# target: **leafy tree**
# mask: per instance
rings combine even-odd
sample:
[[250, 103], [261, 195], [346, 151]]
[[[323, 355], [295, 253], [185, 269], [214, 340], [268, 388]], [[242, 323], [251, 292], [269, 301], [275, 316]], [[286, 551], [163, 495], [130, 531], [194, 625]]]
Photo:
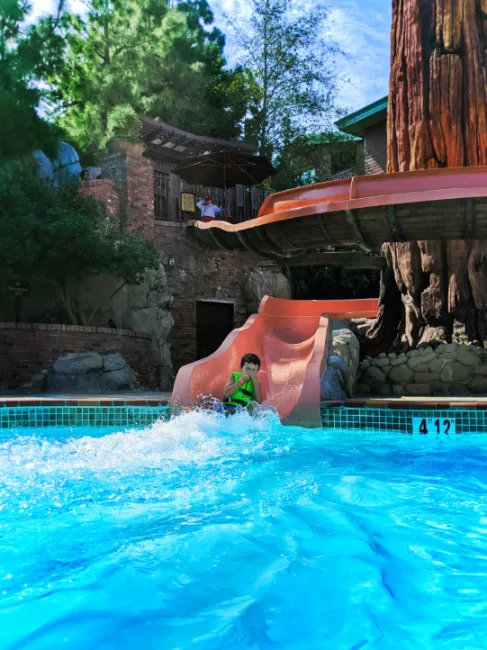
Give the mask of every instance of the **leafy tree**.
[[247, 24], [243, 25], [228, 19], [233, 28], [235, 39], [239, 48], [240, 61], [246, 70], [246, 82], [249, 99], [249, 110], [245, 127], [246, 138], [253, 138], [258, 144], [261, 153], [270, 157], [281, 152], [284, 147], [299, 136], [314, 130], [322, 130], [333, 114], [335, 91], [335, 56], [338, 52], [338, 46], [326, 37], [326, 21], [328, 13], [326, 6], [319, 2], [310, 10], [304, 10], [297, 0], [249, 0], [251, 16]]
[[62, 1], [59, 5], [57, 16], [45, 20], [39, 28], [21, 29], [22, 24], [27, 15], [29, 8], [26, 2], [17, 0], [1, 0], [0, 8], [0, 162], [31, 153], [40, 147], [51, 153], [55, 150], [56, 133], [50, 125], [39, 116], [38, 109], [43, 97], [41, 86], [34, 84], [47, 74], [59, 58], [61, 47], [61, 43], [56, 31], [62, 8]]
[[363, 173], [363, 146], [356, 138], [337, 132], [324, 132], [316, 134], [301, 136], [286, 145], [281, 152], [278, 161], [278, 173], [273, 179], [273, 187], [279, 191], [309, 183], [305, 173], [311, 170], [315, 171], [314, 183], [329, 180], [335, 174], [348, 169], [357, 174]]
[[140, 280], [140, 275], [146, 268], [157, 268], [158, 256], [153, 242], [145, 239], [141, 232], [129, 233], [108, 217], [103, 204], [89, 197], [82, 196], [76, 188], [71, 186], [55, 189], [39, 182], [16, 163], [0, 166], [0, 266], [4, 277], [39, 277], [51, 282], [56, 289], [73, 323], [86, 324], [93, 318], [94, 313], [87, 317], [79, 308], [78, 294], [81, 284], [90, 277], [108, 274], [120, 278], [121, 283], [117, 291], [127, 283], [136, 285]]
[[346, 299], [361, 298], [376, 298], [379, 294], [380, 271], [373, 269], [349, 269], [337, 266], [330, 267], [320, 266], [310, 267], [292, 267], [291, 272], [295, 299], [308, 300]]
[[211, 27], [213, 16], [206, 0], [189, 0], [175, 4], [165, 0], [90, 0], [86, 17], [65, 14], [62, 24], [66, 47], [62, 62], [50, 77], [52, 107], [61, 115], [57, 121], [82, 151], [97, 151], [113, 136], [136, 137], [139, 132], [139, 114], [169, 121], [173, 126], [206, 134], [234, 137], [239, 134], [239, 124], [245, 111], [245, 101], [242, 97], [243, 74], [240, 70], [233, 72], [224, 69], [226, 61], [223, 55], [224, 37], [217, 29]]

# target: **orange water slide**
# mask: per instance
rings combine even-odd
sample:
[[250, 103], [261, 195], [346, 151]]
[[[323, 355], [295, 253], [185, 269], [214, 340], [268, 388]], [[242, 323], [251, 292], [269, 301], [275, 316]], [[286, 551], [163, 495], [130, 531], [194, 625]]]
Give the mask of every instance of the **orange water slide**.
[[349, 318], [376, 317], [378, 309], [378, 299], [318, 301], [297, 301], [276, 299], [266, 296], [261, 302], [258, 313], [251, 316], [244, 326], [231, 332], [217, 351], [208, 357], [185, 366], [180, 369], [176, 378], [172, 396], [172, 406], [193, 407], [201, 404], [207, 395], [222, 399], [224, 386], [231, 372], [239, 370], [241, 357], [250, 352], [257, 354], [262, 361], [261, 378], [264, 404], [276, 408], [283, 423], [313, 428], [321, 426], [320, 402], [320, 382], [326, 368], [327, 352], [331, 321]]

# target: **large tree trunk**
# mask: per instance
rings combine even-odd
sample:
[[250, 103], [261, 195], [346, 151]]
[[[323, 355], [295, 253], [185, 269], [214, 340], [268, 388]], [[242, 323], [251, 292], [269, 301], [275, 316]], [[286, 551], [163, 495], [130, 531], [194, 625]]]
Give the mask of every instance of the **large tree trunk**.
[[[388, 124], [388, 171], [393, 172], [433, 168], [487, 165], [487, 0], [393, 0], [392, 48]], [[384, 273], [379, 318], [371, 332], [366, 347], [368, 352], [385, 351], [391, 348], [407, 348], [438, 339], [450, 341], [454, 332], [460, 329], [469, 341], [487, 345], [487, 242], [471, 241], [421, 241], [405, 243], [390, 243], [383, 245], [388, 265]], [[396, 304], [400, 295], [402, 305], [399, 311]]]

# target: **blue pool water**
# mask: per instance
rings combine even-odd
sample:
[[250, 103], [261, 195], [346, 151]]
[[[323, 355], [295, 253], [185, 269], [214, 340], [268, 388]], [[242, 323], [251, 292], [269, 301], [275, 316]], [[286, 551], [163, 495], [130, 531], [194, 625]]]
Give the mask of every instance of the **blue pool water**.
[[230, 419], [195, 413], [145, 429], [117, 433], [111, 430], [27, 430], [12, 432], [0, 439], [0, 649], [5, 650], [167, 650], [280, 649], [293, 650], [426, 649], [464, 650], [487, 648], [487, 436], [414, 436], [284, 428], [274, 419], [253, 420], [242, 414]]

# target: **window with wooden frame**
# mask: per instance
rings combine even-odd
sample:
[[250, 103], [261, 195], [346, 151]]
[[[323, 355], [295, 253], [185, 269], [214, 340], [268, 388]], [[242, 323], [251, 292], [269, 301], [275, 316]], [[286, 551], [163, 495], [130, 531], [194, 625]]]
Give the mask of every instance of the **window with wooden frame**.
[[170, 220], [169, 195], [170, 197], [170, 178], [169, 174], [154, 168], [154, 218], [157, 220]]

